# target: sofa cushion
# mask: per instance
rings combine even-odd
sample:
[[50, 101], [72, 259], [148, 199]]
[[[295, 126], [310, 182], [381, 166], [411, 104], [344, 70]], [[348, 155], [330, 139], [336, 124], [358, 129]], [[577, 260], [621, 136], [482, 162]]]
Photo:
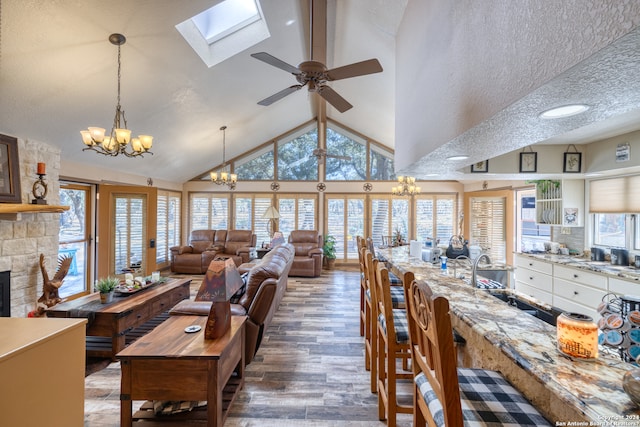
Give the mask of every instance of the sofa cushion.
[[238, 249], [252, 245], [251, 244], [252, 238], [252, 234], [253, 234], [251, 230], [229, 230], [227, 233], [227, 239], [225, 245], [225, 253], [227, 254], [236, 255], [238, 250]]

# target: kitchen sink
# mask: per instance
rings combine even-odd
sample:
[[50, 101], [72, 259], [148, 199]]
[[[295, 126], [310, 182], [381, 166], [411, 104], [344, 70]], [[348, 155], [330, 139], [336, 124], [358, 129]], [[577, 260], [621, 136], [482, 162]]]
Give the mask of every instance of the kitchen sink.
[[553, 326], [557, 325], [556, 319], [563, 311], [554, 308], [547, 310], [537, 307], [527, 302], [516, 296], [501, 292], [488, 292], [493, 296], [523, 311], [528, 314], [540, 319]]

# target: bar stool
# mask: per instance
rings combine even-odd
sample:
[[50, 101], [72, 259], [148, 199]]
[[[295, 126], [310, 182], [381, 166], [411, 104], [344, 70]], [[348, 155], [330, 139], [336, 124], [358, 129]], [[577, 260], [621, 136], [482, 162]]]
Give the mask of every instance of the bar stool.
[[366, 293], [364, 271], [364, 251], [366, 248], [366, 243], [365, 239], [361, 236], [356, 236], [356, 239], [358, 255], [360, 272], [360, 336], [364, 336], [365, 330], [365, 318], [366, 320], [365, 307], [366, 303], [365, 301], [366, 297]]
[[398, 372], [397, 361], [401, 359], [404, 370], [408, 370], [408, 362], [411, 358], [408, 327], [406, 309], [393, 308], [391, 297], [391, 288], [401, 288], [390, 284], [388, 271], [384, 264], [374, 259], [375, 279], [372, 292], [377, 321], [377, 369], [378, 413], [380, 421], [386, 419], [388, 427], [396, 427], [396, 413], [406, 413], [411, 414], [414, 406], [400, 404], [397, 399], [397, 379], [412, 379], [413, 375], [409, 372]]
[[434, 295], [427, 283], [413, 280], [408, 293], [408, 309], [411, 325], [415, 328], [411, 335], [411, 345], [414, 379], [413, 396], [414, 412], [413, 427], [425, 426], [454, 427], [491, 425], [528, 426], [550, 426], [549, 422], [498, 372], [480, 369], [457, 368], [448, 300], [444, 296]]

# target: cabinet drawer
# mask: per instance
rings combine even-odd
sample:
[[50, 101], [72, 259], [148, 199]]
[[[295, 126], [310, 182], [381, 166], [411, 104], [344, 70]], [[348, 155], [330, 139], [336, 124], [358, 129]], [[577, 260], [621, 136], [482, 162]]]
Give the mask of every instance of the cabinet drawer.
[[577, 282], [586, 285], [601, 289], [607, 291], [607, 277], [599, 274], [585, 271], [581, 269], [567, 267], [565, 266], [556, 266], [554, 270], [554, 278], [558, 278], [573, 282]]
[[531, 286], [526, 283], [520, 281], [516, 281], [516, 291], [529, 296], [533, 298], [548, 304], [552, 305], [553, 301], [552, 292], [547, 292], [536, 287]]
[[575, 282], [554, 278], [553, 289], [554, 295], [576, 303], [591, 307], [595, 310], [607, 291], [579, 284]]
[[551, 275], [553, 271], [553, 265], [550, 263], [532, 258], [524, 256], [516, 256], [516, 265], [518, 268], [516, 271], [516, 276], [519, 268], [523, 268], [537, 271], [543, 273]]
[[533, 270], [522, 268], [518, 268], [515, 273], [516, 282], [520, 282], [547, 292], [552, 292], [552, 285], [553, 281], [552, 276]]
[[640, 281], [632, 280], [624, 280], [612, 277], [609, 280], [609, 291], [621, 295], [627, 295], [640, 296]]
[[558, 308], [566, 312], [570, 312], [583, 314], [591, 317], [594, 322], [597, 322], [600, 316], [595, 309], [589, 306], [583, 305], [570, 300], [565, 299], [554, 294], [553, 302], [553, 306]]

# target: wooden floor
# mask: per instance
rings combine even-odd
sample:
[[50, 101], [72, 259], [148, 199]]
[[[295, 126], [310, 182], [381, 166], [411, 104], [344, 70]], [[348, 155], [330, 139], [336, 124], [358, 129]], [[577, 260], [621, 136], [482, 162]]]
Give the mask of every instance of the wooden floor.
[[[377, 396], [369, 392], [369, 374], [364, 368], [364, 352], [363, 339], [359, 335], [359, 274], [356, 269], [324, 271], [320, 278], [290, 278], [288, 290], [270, 328], [266, 332], [263, 342], [254, 361], [248, 366], [246, 383], [224, 426], [297, 426], [386, 426], [385, 422], [378, 421]], [[85, 391], [85, 426], [119, 426], [119, 394], [120, 368], [118, 363], [113, 363], [106, 368], [87, 377]], [[411, 426], [411, 415], [398, 415], [398, 427]], [[402, 384], [403, 399], [410, 399], [410, 384]], [[135, 409], [143, 402], [134, 402]]]

